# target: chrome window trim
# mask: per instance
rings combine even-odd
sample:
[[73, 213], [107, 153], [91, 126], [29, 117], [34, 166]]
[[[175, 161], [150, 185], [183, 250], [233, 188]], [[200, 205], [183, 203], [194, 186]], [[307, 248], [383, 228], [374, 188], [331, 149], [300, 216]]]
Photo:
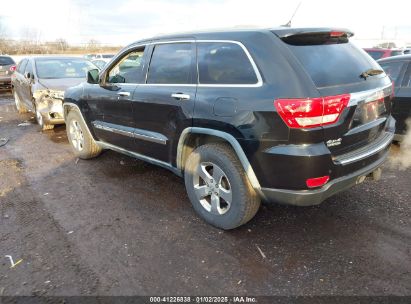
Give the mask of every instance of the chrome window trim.
[[[133, 45], [125, 49], [117, 56], [113, 59], [116, 59], [129, 50], [130, 50], [144, 46], [163, 44], [188, 43], [227, 43], [236, 44], [240, 46], [246, 55], [249, 61], [253, 68], [255, 74], [257, 78], [257, 83], [253, 84], [201, 84], [199, 80], [198, 59], [196, 57], [197, 80], [197, 84], [164, 84], [132, 83], [127, 83], [128, 85], [151, 86], [169, 86], [173, 87], [177, 86], [188, 87], [217, 87], [228, 88], [235, 87], [248, 88], [252, 88], [261, 87], [263, 84], [263, 80], [260, 72], [255, 62], [250, 53], [243, 43], [239, 41], [233, 40], [206, 39], [195, 40], [194, 39], [184, 39], [180, 40], [175, 40], [153, 41], [145, 43]], [[150, 69], [147, 69], [144, 79], [147, 81], [148, 71]]]
[[244, 44], [238, 41], [232, 40], [198, 40], [195, 42], [200, 43], [227, 43], [236, 44], [240, 46], [246, 55], [253, 68], [255, 75], [257, 78], [257, 82], [253, 84], [201, 84], [199, 80], [198, 57], [196, 62], [197, 64], [197, 72], [198, 80], [197, 78], [198, 87], [243, 87], [247, 88], [254, 87], [260, 87], [264, 84], [263, 83], [262, 77], [258, 68], [255, 62], [247, 48], [244, 45]]

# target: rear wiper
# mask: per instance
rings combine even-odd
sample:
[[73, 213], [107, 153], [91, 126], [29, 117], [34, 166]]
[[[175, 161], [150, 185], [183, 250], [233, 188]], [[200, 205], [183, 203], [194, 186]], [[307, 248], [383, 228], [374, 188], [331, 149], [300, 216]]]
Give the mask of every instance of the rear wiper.
[[370, 76], [373, 76], [378, 75], [382, 73], [384, 73], [384, 71], [383, 70], [375, 69], [370, 69], [360, 74], [360, 77], [366, 79]]

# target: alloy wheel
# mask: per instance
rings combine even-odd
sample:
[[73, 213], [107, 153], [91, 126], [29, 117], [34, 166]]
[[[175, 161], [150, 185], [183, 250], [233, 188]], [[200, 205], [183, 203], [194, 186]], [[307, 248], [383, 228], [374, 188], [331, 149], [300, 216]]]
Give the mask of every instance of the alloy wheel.
[[84, 135], [80, 125], [78, 121], [74, 119], [70, 121], [69, 130], [69, 131], [71, 142], [74, 148], [79, 152], [83, 150], [84, 146]]
[[193, 183], [194, 191], [199, 201], [203, 207], [205, 209], [212, 214], [221, 215], [225, 214], [230, 208], [232, 203], [232, 189], [228, 178], [222, 169], [212, 162], [201, 162], [198, 166], [196, 171], [193, 175]]

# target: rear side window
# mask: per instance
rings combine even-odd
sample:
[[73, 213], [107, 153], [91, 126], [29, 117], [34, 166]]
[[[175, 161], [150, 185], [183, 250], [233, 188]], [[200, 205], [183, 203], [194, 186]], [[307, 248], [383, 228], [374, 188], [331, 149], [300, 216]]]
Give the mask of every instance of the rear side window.
[[6, 56], [0, 56], [0, 66], [11, 65], [15, 64], [14, 60], [10, 57]]
[[23, 74], [28, 61], [27, 59], [23, 59], [19, 64], [17, 68], [18, 73]]
[[344, 43], [311, 45], [295, 45], [287, 44], [292, 53], [296, 56], [312, 79], [315, 84], [318, 88], [322, 88], [331, 86], [340, 85], [353, 84], [362, 81], [360, 75], [364, 72], [370, 69], [374, 69], [381, 70], [380, 66], [373, 60], [361, 49], [349, 42]]
[[169, 44], [160, 44], [155, 46], [152, 56], [147, 77], [147, 83], [152, 84], [192, 84], [192, 77], [193, 45], [192, 43], [171, 43]]
[[394, 83], [395, 87], [401, 86], [400, 85], [400, 75], [405, 62], [401, 61], [395, 61], [397, 62], [392, 62], [380, 63], [381, 67], [382, 67], [387, 75], [390, 76], [391, 79]]
[[252, 65], [245, 52], [240, 45], [232, 43], [220, 42], [198, 42], [198, 58], [199, 84], [256, 84], [258, 80]]
[[383, 57], [384, 53], [384, 51], [367, 51], [369, 50], [365, 51], [375, 60], [381, 59]]

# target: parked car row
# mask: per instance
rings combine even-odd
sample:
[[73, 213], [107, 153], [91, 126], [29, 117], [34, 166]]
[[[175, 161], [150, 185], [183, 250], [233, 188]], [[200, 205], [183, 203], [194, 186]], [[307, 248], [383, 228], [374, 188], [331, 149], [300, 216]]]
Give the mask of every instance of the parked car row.
[[[84, 62], [59, 62], [55, 77], [38, 69], [43, 66], [38, 58], [31, 58], [18, 66], [13, 82], [17, 108], [39, 112], [43, 126], [53, 124], [52, 117], [57, 104], [66, 124], [67, 136], [76, 156], [83, 159], [95, 158], [106, 148], [164, 167], [184, 178], [189, 199], [198, 215], [210, 224], [223, 229], [232, 229], [244, 224], [254, 217], [262, 201], [304, 206], [319, 204], [329, 197], [362, 182], [368, 176], [378, 179], [395, 131], [395, 120], [390, 116], [393, 91], [391, 80], [376, 61], [350, 42], [351, 32], [343, 29], [315, 28], [282, 28], [267, 30], [224, 31], [163, 36], [136, 42], [124, 48], [99, 70]], [[85, 74], [87, 70], [87, 81], [75, 86]], [[24, 88], [33, 94], [21, 92]], [[64, 103], [61, 94], [65, 88]], [[26, 67], [31, 62], [32, 69]]]
[[35, 113], [36, 119], [41, 129], [46, 130], [54, 128], [55, 124], [64, 124], [63, 105], [64, 91], [68, 88], [79, 84], [84, 81], [88, 70], [96, 68], [92, 63], [85, 59], [74, 57], [34, 57], [25, 58], [20, 61], [15, 72], [12, 76], [11, 79], [16, 107], [19, 113], [23, 113], [29, 111]]
[[389, 57], [394, 56], [404, 55], [404, 50], [400, 49], [392, 49], [374, 48], [365, 48], [364, 50], [375, 60], [377, 60]]

